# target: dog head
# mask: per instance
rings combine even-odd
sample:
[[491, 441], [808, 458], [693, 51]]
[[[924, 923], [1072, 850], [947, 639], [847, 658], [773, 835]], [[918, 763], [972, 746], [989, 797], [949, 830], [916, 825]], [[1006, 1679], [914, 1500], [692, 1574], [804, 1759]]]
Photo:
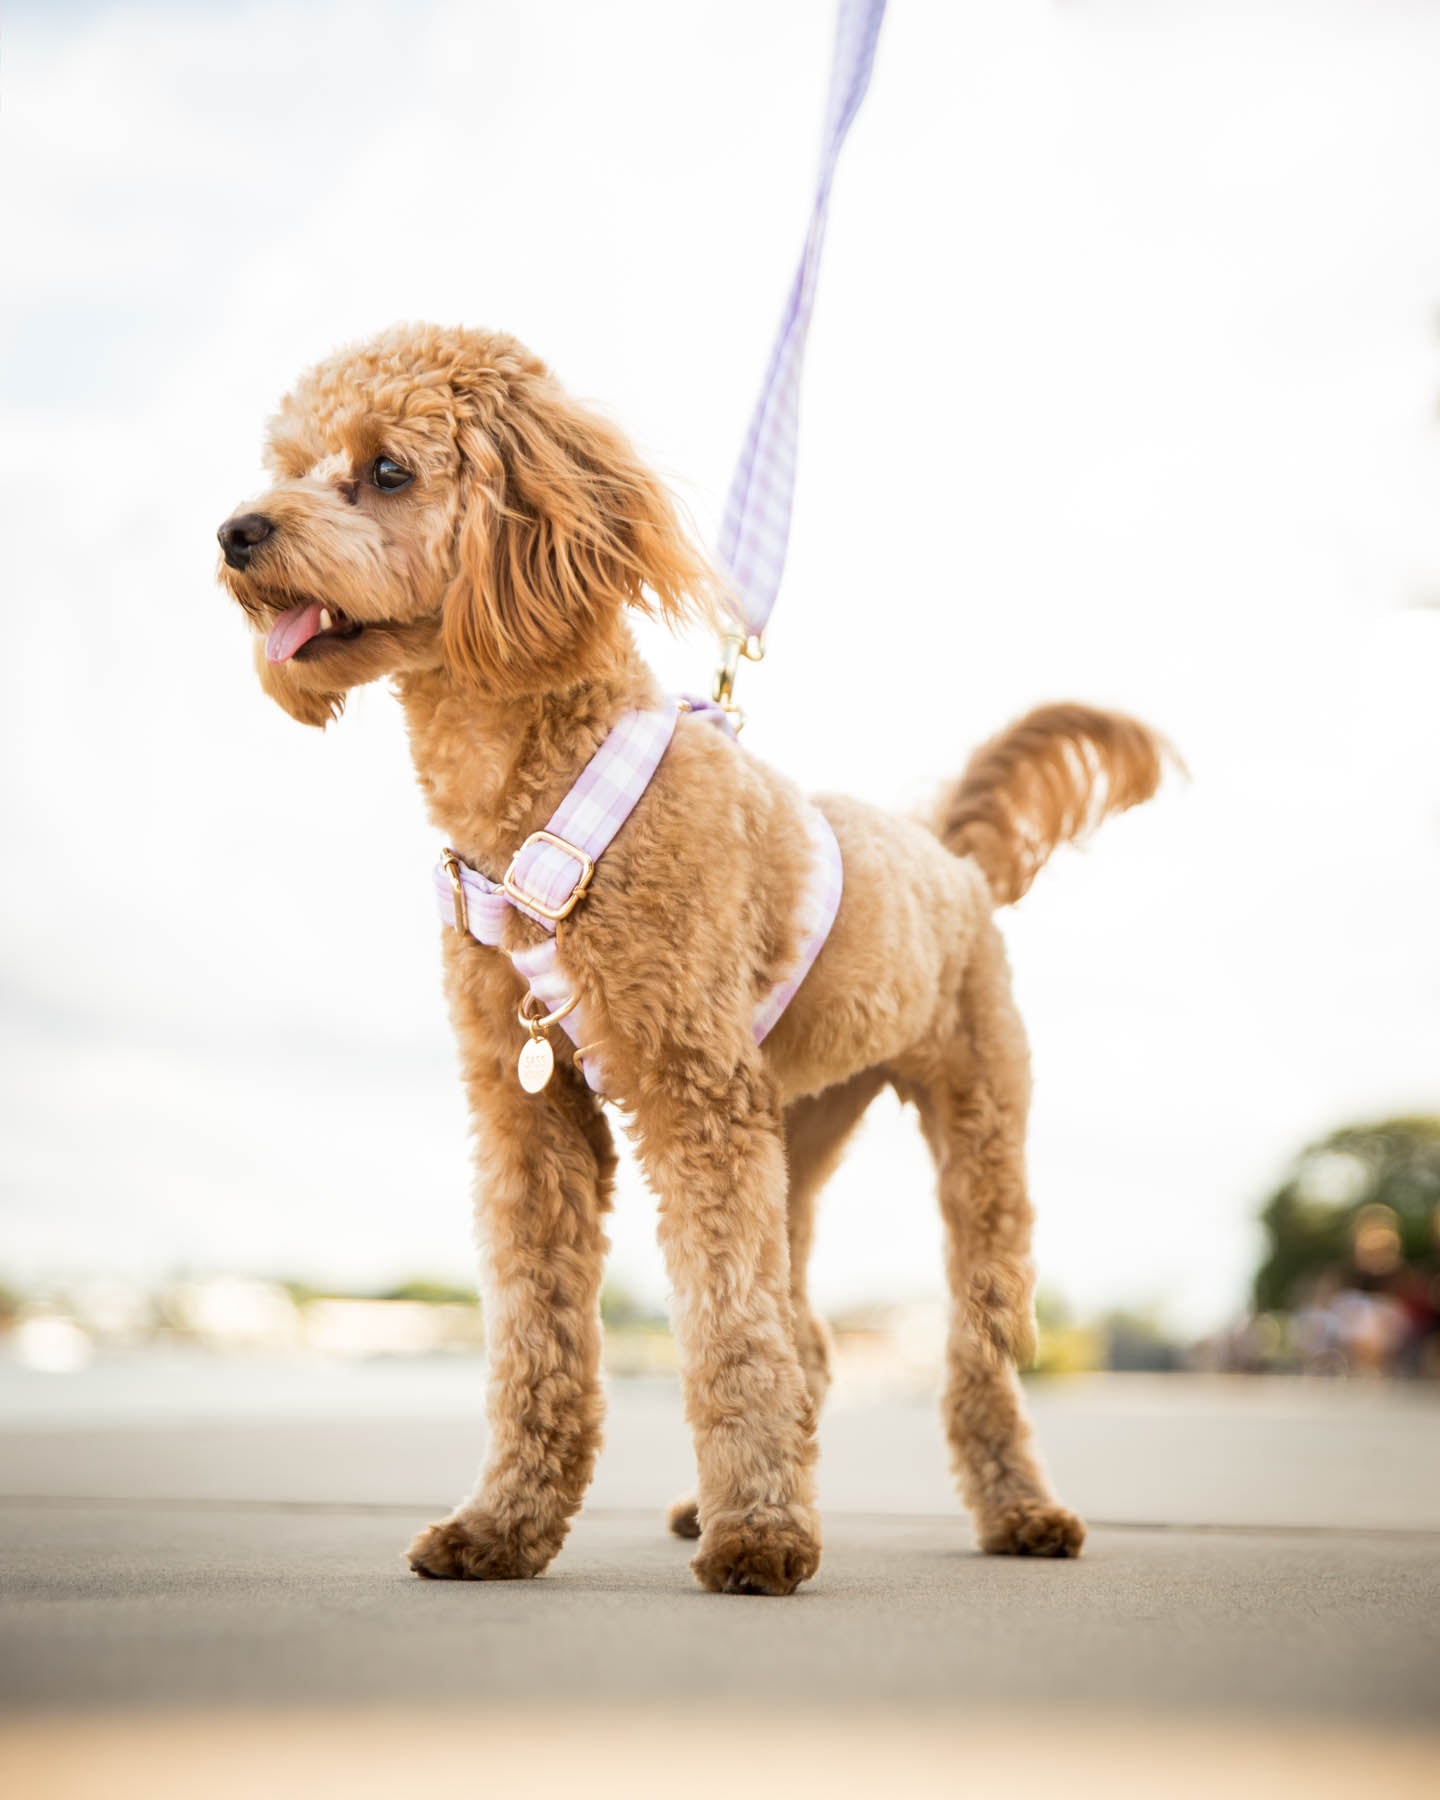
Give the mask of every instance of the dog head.
[[265, 689], [297, 720], [321, 726], [340, 713], [348, 689], [385, 675], [444, 668], [455, 682], [497, 700], [560, 690], [602, 666], [624, 641], [627, 606], [675, 624], [714, 611], [717, 579], [683, 529], [672, 498], [614, 427], [570, 400], [540, 362], [503, 334], [401, 326], [305, 375], [270, 423], [265, 456], [274, 483], [220, 526], [220, 578], [255, 628], [255, 660]]

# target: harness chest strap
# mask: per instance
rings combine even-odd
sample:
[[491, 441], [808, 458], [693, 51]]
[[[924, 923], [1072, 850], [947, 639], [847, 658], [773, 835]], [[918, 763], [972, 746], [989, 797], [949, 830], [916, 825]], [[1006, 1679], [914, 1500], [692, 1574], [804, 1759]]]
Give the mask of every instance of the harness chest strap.
[[[434, 871], [434, 889], [441, 918], [489, 947], [501, 947], [509, 911], [518, 910], [543, 926], [548, 934], [532, 947], [507, 952], [542, 1014], [562, 1026], [575, 1047], [589, 1087], [604, 1093], [603, 1071], [594, 1055], [585, 1058], [585, 1020], [559, 964], [557, 927], [584, 898], [597, 863], [646, 790], [673, 736], [679, 709], [687, 711], [722, 730], [734, 731], [723, 710], [709, 702], [689, 698], [663, 710], [632, 711], [623, 715], [591, 759], [544, 829], [525, 839], [498, 885], [447, 852]], [[810, 870], [797, 907], [797, 952], [793, 965], [761, 1000], [751, 1024], [757, 1044], [773, 1028], [813, 964], [833, 924], [841, 895], [844, 868], [832, 829], [817, 808], [805, 808], [812, 849]], [[549, 1073], [548, 1046], [543, 1046], [540, 1085]], [[544, 1042], [533, 1023], [531, 1045]]]

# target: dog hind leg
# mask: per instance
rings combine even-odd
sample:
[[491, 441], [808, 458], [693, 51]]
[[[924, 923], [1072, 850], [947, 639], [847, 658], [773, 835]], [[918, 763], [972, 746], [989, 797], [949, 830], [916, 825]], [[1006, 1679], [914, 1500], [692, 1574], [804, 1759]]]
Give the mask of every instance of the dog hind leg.
[[1010, 991], [1003, 945], [993, 928], [980, 939], [966, 976], [955, 1035], [936, 1058], [927, 1058], [923, 1076], [896, 1085], [917, 1103], [937, 1171], [951, 1301], [944, 1416], [956, 1476], [987, 1553], [1064, 1557], [1078, 1554], [1085, 1534], [1082, 1522], [1055, 1500], [1037, 1458], [1015, 1368], [1033, 1355], [1033, 1269], [1029, 1255], [1031, 1212], [1024, 1167], [1024, 1139], [1029, 1092], [1028, 1051]]

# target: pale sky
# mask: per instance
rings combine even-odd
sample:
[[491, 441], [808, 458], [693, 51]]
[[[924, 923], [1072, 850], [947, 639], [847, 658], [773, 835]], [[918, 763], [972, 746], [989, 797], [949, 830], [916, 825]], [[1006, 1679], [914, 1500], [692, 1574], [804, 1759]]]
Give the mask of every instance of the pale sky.
[[[1218, 5], [1212, 0], [893, 0], [868, 101], [842, 160], [807, 371], [796, 526], [767, 664], [746, 674], [750, 748], [812, 785], [913, 807], [994, 727], [1038, 700], [1071, 696], [1133, 709], [1174, 736], [1195, 778], [1053, 864], [1005, 926], [1037, 1064], [1032, 1163], [1042, 1281], [1082, 1307], [1159, 1303], [1183, 1329], [1209, 1326], [1239, 1306], [1256, 1252], [1255, 1206], [1304, 1140], [1352, 1118], [1440, 1104], [1440, 333], [1440, 8], [1391, 0]], [[215, 525], [256, 484], [261, 421], [298, 370], [342, 341], [421, 316], [511, 329], [633, 433], [711, 534], [805, 222], [829, 45], [829, 2], [117, 4], [11, 0], [0, 85], [4, 657], [3, 1143], [0, 1277], [208, 1267], [362, 1282], [471, 1269], [464, 1123], [440, 992], [428, 873], [438, 846], [420, 811], [394, 700], [371, 690], [323, 737], [285, 719], [253, 682], [242, 621], [213, 584]], [[824, 1202], [815, 1275], [823, 1305], [938, 1291], [938, 1227], [913, 1123], [882, 1103]], [[664, 1293], [649, 1196], [628, 1174], [614, 1227], [614, 1273], [652, 1299]], [[704, 686], [710, 646], [645, 639], [674, 686]]]

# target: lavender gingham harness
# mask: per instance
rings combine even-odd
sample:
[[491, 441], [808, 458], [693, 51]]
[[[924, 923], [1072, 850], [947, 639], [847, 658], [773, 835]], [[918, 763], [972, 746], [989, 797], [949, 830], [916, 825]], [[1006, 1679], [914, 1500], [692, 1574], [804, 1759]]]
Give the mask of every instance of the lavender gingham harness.
[[[513, 908], [544, 926], [548, 935], [529, 948], [508, 950], [511, 961], [544, 1015], [572, 1008], [558, 1020], [574, 1045], [588, 1085], [599, 1095], [605, 1092], [604, 1070], [585, 1037], [586, 1021], [559, 960], [557, 926], [586, 895], [596, 865], [642, 797], [670, 744], [681, 709], [728, 732], [733, 729], [721, 710], [706, 701], [685, 699], [662, 710], [627, 711], [606, 737], [543, 830], [532, 834], [518, 850], [501, 884], [493, 883], [449, 852], [434, 871], [434, 888], [442, 919], [489, 947], [503, 948], [506, 922]], [[833, 831], [816, 807], [806, 806], [806, 821], [813, 849], [810, 867], [795, 913], [797, 948], [793, 963], [760, 1001], [750, 1023], [756, 1044], [764, 1040], [804, 980], [826, 940], [839, 906], [844, 871]]]

